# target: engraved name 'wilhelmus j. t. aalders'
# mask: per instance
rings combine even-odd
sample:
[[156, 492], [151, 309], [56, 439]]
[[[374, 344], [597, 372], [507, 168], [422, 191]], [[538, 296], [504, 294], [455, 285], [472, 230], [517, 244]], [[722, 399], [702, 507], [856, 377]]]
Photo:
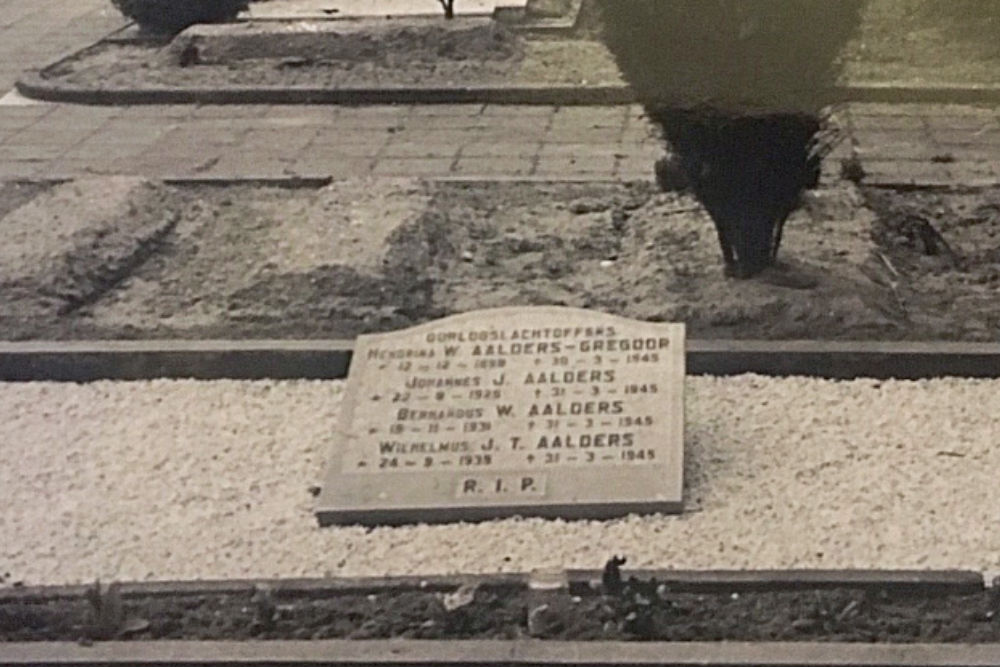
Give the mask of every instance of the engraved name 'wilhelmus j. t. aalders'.
[[515, 307], [470, 312], [400, 331], [359, 337], [352, 359], [338, 433], [317, 508], [319, 522], [369, 524], [473, 520], [515, 515], [578, 518], [606, 518], [636, 512], [681, 512], [682, 503], [683, 440], [684, 324], [646, 323], [582, 309], [554, 307]]

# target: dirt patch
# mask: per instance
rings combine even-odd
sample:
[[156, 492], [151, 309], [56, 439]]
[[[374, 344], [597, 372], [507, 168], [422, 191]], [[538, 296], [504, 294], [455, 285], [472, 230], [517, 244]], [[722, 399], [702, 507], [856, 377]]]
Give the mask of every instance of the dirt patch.
[[200, 213], [180, 221], [161, 252], [138, 271], [115, 292], [90, 308], [86, 319], [101, 329], [131, 331], [159, 331], [171, 336], [181, 332], [219, 336], [220, 314], [231, 335], [241, 336], [237, 331], [291, 332], [300, 327], [302, 335], [319, 335], [343, 322], [357, 333], [358, 328], [378, 328], [406, 323], [430, 306], [428, 282], [398, 262], [388, 262], [389, 236], [408, 223], [413, 225], [424, 212], [429, 197], [427, 186], [410, 180], [350, 181], [315, 191], [239, 188], [198, 192]]
[[180, 216], [171, 206], [169, 190], [138, 178], [117, 177], [98, 179], [85, 179], [60, 185], [34, 197], [0, 218], [0, 230], [5, 241], [0, 247], [0, 301], [3, 305], [1, 320], [56, 319], [96, 299], [153, 252], [157, 243]]
[[365, 19], [347, 22], [277, 22], [194, 25], [176, 36], [166, 51], [169, 63], [177, 65], [222, 64], [252, 59], [301, 57], [315, 61], [376, 62], [387, 68], [399, 67], [411, 62], [482, 60], [507, 60], [521, 55], [521, 40], [501, 24], [490, 19], [458, 19], [443, 21], [439, 19], [409, 18], [405, 19]]
[[[178, 212], [177, 224], [119, 281], [112, 256], [93, 255], [102, 267], [97, 275], [116, 275], [116, 281], [62, 314], [33, 320], [35, 311], [7, 290], [3, 338], [253, 338], [352, 337], [360, 333], [390, 330], [469, 310], [512, 305], [562, 305], [594, 309], [647, 321], [684, 321], [695, 338], [997, 340], [1000, 305], [993, 296], [1000, 273], [997, 231], [1000, 194], [992, 190], [967, 195], [861, 192], [850, 184], [832, 184], [807, 192], [785, 226], [778, 268], [749, 281], [726, 278], [715, 230], [704, 208], [689, 194], [659, 191], [650, 183], [439, 183], [404, 180], [340, 181], [326, 188], [291, 190], [248, 186], [175, 188], [168, 200], [138, 198], [134, 206]], [[914, 214], [933, 221], [947, 245], [928, 255], [918, 226], [900, 221]], [[4, 253], [24, 258], [28, 250], [8, 241]], [[36, 280], [40, 286], [60, 273], [48, 268]], [[48, 293], [39, 287], [31, 298]]]
[[[760, 641], [925, 642], [994, 642], [1000, 640], [997, 601], [988, 594], [932, 594], [886, 589], [839, 589], [774, 592], [710, 593], [677, 592], [644, 580], [614, 594], [549, 592], [483, 587], [444, 593], [399, 591], [376, 594], [347, 594], [320, 597], [274, 595], [262, 590], [249, 594], [167, 596], [126, 598], [125, 613], [140, 630], [128, 633], [123, 639], [245, 640], [250, 639], [514, 639], [531, 637], [554, 640]], [[98, 633], [91, 605], [84, 600], [0, 604], [0, 641], [81, 640]]]
[[1000, 191], [957, 193], [910, 192], [906, 193], [872, 189], [865, 194], [870, 206], [878, 213], [879, 222], [873, 234], [879, 249], [879, 261], [868, 266], [871, 279], [894, 288], [912, 326], [937, 330], [941, 338], [972, 340], [996, 340], [1000, 327], [1000, 312], [997, 307], [997, 294], [1000, 289]]
[[50, 185], [40, 183], [26, 182], [22, 183], [18, 182], [0, 182], [0, 218], [30, 201], [35, 197], [49, 189]]

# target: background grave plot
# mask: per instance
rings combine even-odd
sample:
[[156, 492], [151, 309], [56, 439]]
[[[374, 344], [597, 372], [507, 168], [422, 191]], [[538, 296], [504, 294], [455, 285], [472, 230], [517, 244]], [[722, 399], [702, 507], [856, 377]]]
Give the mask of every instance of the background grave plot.
[[[71, 309], [29, 307], [44, 291], [43, 282], [70, 279], [66, 263], [43, 270], [32, 284], [9, 282], [0, 290], [2, 339], [210, 338], [350, 338], [360, 333], [394, 330], [450, 314], [510, 305], [562, 305], [593, 309], [646, 321], [686, 321], [691, 338], [832, 339], [992, 339], [999, 306], [985, 297], [990, 285], [987, 264], [970, 264], [968, 271], [935, 264], [934, 299], [911, 299], [905, 290], [915, 286], [904, 262], [895, 276], [878, 254], [897, 259], [891, 250], [899, 235], [874, 235], [894, 214], [886, 207], [870, 210], [865, 196], [852, 184], [830, 184], [808, 193], [788, 224], [781, 259], [796, 265], [814, 283], [803, 290], [761, 280], [731, 281], [723, 277], [714, 230], [702, 207], [688, 195], [658, 192], [650, 183], [456, 182], [380, 179], [337, 181], [325, 187], [287, 189], [249, 185], [223, 187], [158, 185], [169, 221], [150, 243], [130, 242], [144, 252], [127, 262], [100, 252], [91, 255], [93, 275], [108, 277]], [[27, 212], [49, 216], [61, 206], [91, 220], [89, 235], [115, 223], [74, 186], [63, 184], [6, 214], [0, 225], [11, 225]], [[4, 253], [23, 257], [38, 238], [10, 235]], [[951, 234], [958, 252], [967, 250], [960, 235], [987, 228], [955, 224]], [[124, 212], [142, 209], [144, 200], [129, 195], [118, 204]], [[943, 318], [937, 305], [944, 300], [956, 304]], [[56, 240], [44, 251], [67, 257]], [[983, 280], [966, 280], [967, 271], [982, 273]], [[974, 195], [987, 205], [991, 194]]]

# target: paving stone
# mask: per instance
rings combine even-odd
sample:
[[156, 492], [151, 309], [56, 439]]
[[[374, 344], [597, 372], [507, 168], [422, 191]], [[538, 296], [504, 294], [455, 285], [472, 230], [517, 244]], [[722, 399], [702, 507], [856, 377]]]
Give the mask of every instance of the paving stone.
[[429, 130], [454, 130], [489, 127], [493, 123], [493, 119], [479, 115], [447, 115], [421, 116], [409, 116], [401, 124], [401, 129], [410, 132], [417, 132]]
[[949, 171], [956, 183], [968, 186], [992, 185], [1000, 182], [1000, 164], [996, 161], [982, 161], [963, 160], [949, 165]]
[[455, 143], [398, 142], [390, 142], [381, 152], [382, 158], [429, 158], [454, 157], [458, 152], [459, 144]]
[[285, 155], [293, 155], [304, 149], [314, 138], [312, 133], [287, 131], [250, 130], [231, 143], [238, 143], [242, 150], [250, 152], [266, 152]]
[[552, 129], [544, 134], [545, 143], [595, 143], [618, 142], [624, 130], [620, 127], [596, 127], [598, 128], [560, 129]]
[[34, 144], [18, 145], [5, 144], [0, 147], [0, 156], [5, 160], [17, 161], [20, 160], [31, 160], [46, 161], [60, 156], [67, 150], [68, 146]]
[[531, 156], [516, 157], [512, 156], [500, 157], [463, 157], [455, 164], [454, 173], [469, 176], [511, 176], [528, 175], [532, 172], [534, 160]]
[[937, 157], [947, 157], [957, 161], [987, 161], [1000, 159], [1000, 145], [964, 144], [944, 144], [940, 145]]
[[457, 145], [476, 140], [492, 140], [497, 130], [503, 130], [511, 138], [522, 136], [520, 129], [515, 129], [488, 127], [471, 129], [453, 128], [418, 130], [404, 128], [393, 132], [392, 143], [414, 143], [423, 142], [434, 145], [449, 144]]
[[481, 116], [485, 107], [485, 104], [433, 104], [429, 105], [417, 105], [413, 107], [410, 116], [411, 118], [430, 117], [470, 117]]
[[27, 177], [38, 175], [43, 169], [45, 162], [37, 160], [19, 160], [9, 159], [5, 154], [0, 162], [0, 179], [5, 179]]
[[971, 144], [991, 146], [1000, 145], [1000, 127], [994, 127], [984, 126], [984, 129], [960, 130], [953, 129], [947, 130], [938, 130], [932, 131], [929, 135], [933, 140], [941, 144]]
[[374, 158], [339, 156], [334, 157], [310, 154], [306, 154], [293, 161], [289, 168], [299, 175], [310, 175], [331, 176], [335, 178], [343, 178], [362, 177], [370, 174], [375, 162]]
[[360, 129], [348, 131], [337, 128], [321, 128], [312, 135], [311, 145], [350, 145], [354, 144], [383, 146], [392, 139], [394, 134], [382, 129]]
[[158, 122], [174, 120], [180, 121], [191, 117], [194, 113], [194, 109], [189, 105], [137, 105], [121, 107], [120, 119], [131, 120], [135, 122]]
[[548, 117], [555, 113], [555, 107], [540, 105], [510, 105], [494, 104], [485, 106], [482, 111], [482, 116], [493, 117], [512, 117], [516, 118], [528, 116], [541, 117]]
[[300, 157], [314, 157], [318, 159], [368, 158], [373, 158], [381, 153], [382, 146], [373, 144], [310, 144], [300, 153]]
[[569, 128], [567, 129], [605, 127], [622, 128], [626, 120], [629, 107], [616, 107], [560, 107], [552, 117], [552, 127], [556, 129]]
[[61, 127], [87, 129], [96, 129], [110, 120], [118, 117], [122, 114], [121, 110], [114, 107], [82, 107], [75, 105], [56, 105], [52, 111], [44, 117], [45, 124], [54, 127]]
[[619, 143], [544, 143], [538, 153], [543, 159], [551, 157], [570, 157], [585, 158], [594, 157], [615, 156], [621, 153], [623, 148]]
[[34, 126], [17, 133], [7, 144], [29, 146], [33, 145], [42, 146], [61, 146], [65, 147], [77, 144], [93, 135], [98, 129], [97, 127], [85, 128], [68, 127], [43, 123]]
[[451, 171], [451, 167], [454, 160], [450, 158], [391, 158], [378, 161], [373, 169], [373, 174], [379, 176], [429, 176], [448, 175]]
[[259, 118], [271, 113], [274, 107], [267, 105], [201, 105], [195, 107], [190, 115], [195, 118], [221, 118], [225, 119], [240, 118]]
[[949, 116], [944, 116], [928, 115], [923, 118], [927, 126], [932, 130], [964, 130], [975, 131], [985, 129], [996, 129], [1000, 126], [1000, 122], [995, 115], [977, 115], [967, 116], [963, 115]]
[[54, 105], [44, 105], [18, 106], [6, 106], [0, 109], [0, 122], [33, 122], [52, 113], [57, 107]]
[[488, 157], [492, 156], [499, 157], [534, 156], [539, 152], [542, 144], [538, 141], [494, 143], [476, 141], [462, 145], [462, 157]]
[[853, 128], [857, 130], [909, 130], [920, 131], [925, 129], [925, 120], [919, 116], [900, 116], [866, 115], [851, 114], [849, 121]]
[[194, 174], [214, 176], [221, 174], [233, 174], [243, 178], [270, 177], [280, 177], [294, 175], [289, 169], [295, 162], [295, 157], [283, 157], [268, 155], [229, 152], [219, 156], [215, 159], [206, 160], [200, 163], [185, 163], [182, 174]]
[[509, 127], [503, 124], [499, 124], [474, 131], [467, 131], [460, 140], [471, 142], [487, 142], [499, 144], [504, 143], [521, 143], [533, 140], [542, 141], [546, 134], [546, 128], [542, 126], [519, 126]]
[[914, 160], [929, 159], [941, 153], [941, 149], [932, 142], [918, 138], [907, 140], [901, 139], [897, 141], [877, 141], [860, 135], [855, 150], [858, 156], [863, 158], [878, 159]]
[[558, 156], [539, 158], [535, 173], [541, 175], [553, 175], [602, 174], [609, 177], [613, 175], [615, 167], [616, 159], [614, 155], [592, 156], [586, 157]]
[[172, 126], [161, 126], [139, 125], [128, 122], [112, 121], [90, 135], [83, 143], [99, 146], [122, 144], [139, 144], [148, 145], [160, 139], [171, 130]]
[[927, 104], [925, 105], [900, 105], [901, 113], [907, 114], [912, 113], [920, 113], [927, 116], [974, 117], [996, 117], [998, 107], [994, 105], [941, 104]]
[[130, 175], [135, 173], [134, 165], [123, 159], [101, 159], [94, 157], [83, 158], [63, 157], [46, 163], [39, 173], [50, 178], [75, 178], [98, 175]]
[[622, 158], [617, 160], [614, 173], [619, 176], [623, 177], [627, 176], [644, 180], [654, 179], [654, 168], [655, 160], [641, 159], [630, 156], [631, 157]]

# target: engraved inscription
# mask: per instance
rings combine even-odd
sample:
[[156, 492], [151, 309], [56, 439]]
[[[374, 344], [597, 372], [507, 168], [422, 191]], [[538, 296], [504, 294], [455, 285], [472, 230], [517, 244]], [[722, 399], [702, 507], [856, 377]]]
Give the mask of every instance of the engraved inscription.
[[507, 474], [501, 475], [466, 477], [460, 478], [456, 487], [456, 498], [464, 498], [486, 496], [492, 497], [507, 496], [519, 496], [536, 497], [545, 495], [546, 478], [544, 474]]
[[381, 363], [378, 373], [363, 377], [372, 386], [363, 388], [354, 413], [353, 431], [375, 437], [354, 439], [341, 471], [371, 474], [450, 468], [505, 471], [546, 467], [650, 465], [657, 462], [657, 442], [644, 442], [644, 434], [656, 431], [669, 416], [660, 406], [663, 400], [657, 381], [666, 372], [660, 355], [674, 344], [669, 335], [630, 335], [619, 326], [527, 327], [497, 323], [449, 328], [414, 336], [408, 345], [376, 343], [364, 351], [364, 360]]

